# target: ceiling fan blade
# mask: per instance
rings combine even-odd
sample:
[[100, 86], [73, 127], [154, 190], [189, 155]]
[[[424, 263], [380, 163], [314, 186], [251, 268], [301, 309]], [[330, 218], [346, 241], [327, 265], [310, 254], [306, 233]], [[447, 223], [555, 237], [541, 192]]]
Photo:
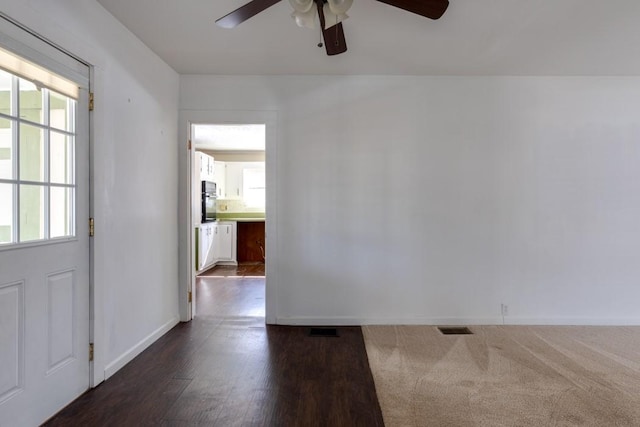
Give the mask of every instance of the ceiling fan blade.
[[223, 28], [233, 28], [252, 17], [261, 12], [281, 1], [282, 0], [254, 0], [239, 8], [219, 19], [215, 21], [217, 25]]
[[325, 20], [322, 0], [316, 0], [318, 9], [318, 13], [323, 35], [324, 43], [326, 50], [328, 56], [344, 53], [347, 49], [342, 23], [338, 23], [338, 24], [325, 29]]
[[402, 9], [434, 20], [439, 19], [445, 12], [449, 4], [449, 0], [377, 0], [379, 1]]

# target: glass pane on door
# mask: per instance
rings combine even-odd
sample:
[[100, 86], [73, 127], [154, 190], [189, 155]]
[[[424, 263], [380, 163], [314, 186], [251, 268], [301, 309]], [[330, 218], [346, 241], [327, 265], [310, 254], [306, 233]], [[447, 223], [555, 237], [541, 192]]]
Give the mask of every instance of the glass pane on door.
[[50, 104], [50, 127], [66, 131], [72, 131], [71, 112], [71, 103], [74, 101], [63, 95], [58, 94], [50, 90], [49, 94]]
[[73, 235], [72, 223], [73, 193], [73, 189], [64, 187], [50, 187], [50, 238], [64, 237]]
[[21, 124], [20, 127], [20, 180], [42, 182], [44, 181], [44, 141], [42, 129], [31, 125]]
[[45, 217], [44, 186], [34, 185], [20, 185], [19, 199], [20, 223], [20, 241], [23, 242], [44, 239], [44, 223]]
[[50, 133], [50, 182], [61, 184], [71, 184], [73, 181], [73, 156], [72, 158], [73, 151], [71, 143], [72, 138], [64, 134], [52, 131]]
[[0, 118], [0, 179], [13, 179], [13, 136], [12, 131], [13, 125], [13, 121], [4, 118]]
[[14, 185], [12, 184], [0, 183], [0, 244], [13, 243], [13, 191]]
[[42, 89], [37, 87], [35, 84], [27, 80], [19, 79], [19, 102], [20, 118], [26, 120], [37, 123], [43, 123], [43, 112]]
[[12, 115], [12, 83], [13, 79], [12, 75], [0, 69], [0, 113], [8, 115]]

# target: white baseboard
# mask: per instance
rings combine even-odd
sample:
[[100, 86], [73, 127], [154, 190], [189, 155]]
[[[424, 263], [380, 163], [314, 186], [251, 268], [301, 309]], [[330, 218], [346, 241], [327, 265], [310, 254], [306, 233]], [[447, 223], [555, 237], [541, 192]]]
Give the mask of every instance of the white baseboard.
[[105, 380], [114, 374], [162, 336], [176, 325], [179, 323], [179, 318], [175, 317], [150, 334], [135, 345], [112, 362], [106, 365], [104, 378]]
[[223, 266], [237, 266], [239, 262], [235, 261], [219, 261], [214, 264], [216, 266], [220, 265]]
[[589, 318], [573, 317], [531, 318], [507, 316], [503, 319], [502, 317], [470, 318], [448, 317], [420, 317], [398, 318], [368, 318], [346, 317], [313, 317], [296, 316], [292, 317], [276, 317], [276, 324], [298, 326], [347, 326], [370, 325], [435, 325], [439, 326], [448, 325], [452, 326], [467, 325], [559, 325], [566, 326], [570, 325], [591, 326], [640, 326], [640, 318]]
[[602, 318], [580, 317], [567, 317], [539, 318], [531, 318], [507, 316], [505, 319], [505, 325], [550, 325], [569, 326], [573, 325], [578, 326], [640, 326], [640, 318]]

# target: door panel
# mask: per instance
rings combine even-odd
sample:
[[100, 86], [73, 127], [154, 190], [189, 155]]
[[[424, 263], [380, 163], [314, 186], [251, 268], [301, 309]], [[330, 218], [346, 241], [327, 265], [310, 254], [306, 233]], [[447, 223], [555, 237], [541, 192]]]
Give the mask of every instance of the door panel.
[[74, 340], [74, 326], [77, 322], [77, 309], [74, 303], [77, 274], [76, 268], [59, 273], [50, 274], [47, 278], [48, 298], [47, 307], [48, 319], [48, 366], [47, 375], [80, 357], [75, 351]]
[[0, 329], [0, 358], [1, 362], [0, 367], [0, 404], [8, 400], [14, 395], [22, 390], [24, 383], [24, 281], [0, 285], [0, 325], [3, 325]]
[[77, 252], [86, 238], [76, 241], [15, 250], [0, 254], [3, 266], [1, 276], [3, 280], [9, 277], [20, 277], [21, 280], [0, 288], [0, 304], [2, 311], [3, 331], [5, 320], [5, 307], [10, 310], [9, 336], [2, 335], [2, 349], [11, 349], [6, 353], [17, 356], [8, 364], [0, 363], [0, 381], [5, 399], [0, 405], [0, 425], [18, 426], [39, 424], [89, 388], [89, 362], [88, 353], [89, 331], [89, 293], [88, 250], [82, 255]]

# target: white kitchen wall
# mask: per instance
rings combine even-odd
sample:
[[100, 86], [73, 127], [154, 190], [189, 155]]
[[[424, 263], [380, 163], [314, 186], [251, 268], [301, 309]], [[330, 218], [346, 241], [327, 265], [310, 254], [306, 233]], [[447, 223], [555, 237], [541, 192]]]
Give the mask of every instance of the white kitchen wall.
[[[278, 323], [514, 323], [639, 324], [640, 270], [640, 86], [639, 77], [549, 77], [215, 76], [181, 76], [180, 108], [184, 110], [277, 110], [277, 251], [269, 253], [267, 268], [277, 273], [275, 315]], [[509, 307], [503, 319], [501, 303]]]
[[4, 13], [95, 66], [94, 90], [96, 94], [93, 128], [94, 142], [93, 192], [96, 226], [94, 261], [96, 303], [95, 312], [96, 324], [95, 332], [96, 352], [94, 381], [98, 382], [112, 374], [178, 321], [177, 246], [177, 135], [178, 75], [130, 33], [95, 1], [53, 0], [24, 0], [20, 2], [1, 0], [0, 9]]
[[217, 211], [223, 213], [259, 213], [263, 214], [265, 210], [264, 207], [247, 206], [243, 200], [235, 200], [221, 198], [217, 200]]

